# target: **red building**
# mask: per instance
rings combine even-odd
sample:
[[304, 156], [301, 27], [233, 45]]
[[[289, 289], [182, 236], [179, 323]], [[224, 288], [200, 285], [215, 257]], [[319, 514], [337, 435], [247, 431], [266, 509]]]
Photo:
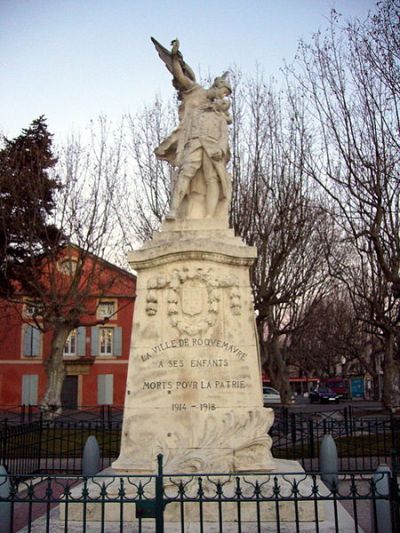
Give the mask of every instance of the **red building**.
[[[80, 318], [80, 326], [73, 330], [70, 334], [64, 348], [64, 359], [66, 370], [66, 377], [63, 385], [62, 396], [63, 406], [78, 407], [101, 405], [116, 405], [123, 406], [130, 344], [133, 312], [136, 286], [136, 277], [128, 272], [95, 257], [97, 264], [101, 266], [102, 291], [99, 290], [99, 284], [93, 284], [93, 289], [85, 302], [85, 312]], [[51, 331], [42, 332], [35, 323], [35, 303], [26, 299], [23, 303], [16, 304], [0, 301], [0, 405], [5, 406], [28, 405], [38, 405], [46, 390], [47, 378], [45, 367], [46, 359], [49, 355], [52, 335]], [[68, 257], [59, 262], [59, 271], [66, 276], [70, 275], [74, 268], [74, 257], [69, 253]], [[40, 314], [36, 321], [40, 324]], [[107, 284], [105, 280], [113, 280]]]

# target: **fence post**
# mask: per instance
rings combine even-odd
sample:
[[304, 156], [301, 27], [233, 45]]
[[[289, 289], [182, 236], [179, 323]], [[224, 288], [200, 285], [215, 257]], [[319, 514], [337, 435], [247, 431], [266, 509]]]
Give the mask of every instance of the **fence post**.
[[344, 416], [345, 428], [346, 436], [350, 435], [349, 434], [349, 415], [348, 408], [346, 405], [344, 408]]
[[391, 471], [388, 465], [382, 464], [375, 470], [373, 477], [375, 495], [372, 504], [373, 505], [375, 501], [376, 511], [376, 517], [377, 531], [374, 533], [385, 533], [392, 532], [391, 506], [390, 495], [390, 485]]
[[282, 406], [280, 410], [281, 414], [282, 426], [282, 430], [283, 432], [287, 437], [289, 429], [288, 428], [288, 409], [284, 406]]
[[397, 433], [398, 423], [397, 419], [394, 415], [393, 412], [390, 412], [390, 423], [391, 433], [392, 447], [393, 449], [397, 449], [397, 444], [398, 446], [397, 439]]
[[99, 472], [100, 466], [100, 449], [97, 440], [95, 436], [91, 435], [88, 438], [85, 444], [83, 452], [82, 465], [82, 474], [85, 476], [93, 476]]
[[40, 411], [39, 416], [39, 424], [38, 422], [39, 430], [38, 450], [37, 452], [38, 458], [37, 456], [38, 461], [37, 468], [39, 472], [41, 468], [42, 450], [42, 443], [44, 438], [43, 429], [43, 422], [42, 411]]
[[[0, 501], [0, 531], [6, 533], [11, 532], [11, 501]], [[3, 465], [0, 465], [0, 499], [8, 499], [10, 495], [10, 490], [11, 486], [8, 475], [7, 471]]]
[[163, 490], [163, 455], [159, 454], [157, 457], [158, 467], [158, 473], [155, 480], [155, 517], [156, 533], [164, 533], [164, 513]]
[[335, 442], [333, 438], [330, 434], [325, 434], [322, 440], [320, 448], [320, 466], [321, 478], [326, 484], [328, 488], [332, 489], [337, 486], [338, 480], [338, 459], [337, 448]]
[[8, 420], [6, 417], [3, 423], [3, 432], [2, 436], [0, 433], [1, 440], [0, 447], [1, 454], [0, 452], [0, 464], [2, 464], [3, 463], [7, 468], [7, 463], [6, 459], [8, 454], [7, 453], [7, 446], [9, 442], [8, 437]]
[[398, 480], [398, 453], [396, 449], [391, 452], [392, 466], [392, 474], [390, 480], [390, 496], [392, 511], [392, 517], [393, 529], [396, 531], [400, 530], [400, 488]]
[[292, 444], [295, 444], [296, 440], [296, 418], [294, 413], [291, 413], [290, 416], [290, 420], [291, 420], [290, 424], [291, 430], [291, 436]]
[[308, 421], [309, 429], [308, 427], [309, 441], [309, 446], [311, 462], [314, 457], [315, 453], [314, 438], [314, 421], [310, 418]]

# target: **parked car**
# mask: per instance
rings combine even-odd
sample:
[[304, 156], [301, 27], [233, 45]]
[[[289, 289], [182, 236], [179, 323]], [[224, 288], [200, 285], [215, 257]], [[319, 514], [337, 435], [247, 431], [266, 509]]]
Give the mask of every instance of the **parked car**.
[[350, 380], [341, 377], [329, 378], [324, 378], [320, 380], [319, 387], [324, 387], [329, 389], [336, 393], [341, 398], [350, 398]]
[[271, 387], [265, 386], [263, 388], [263, 400], [264, 404], [277, 403], [281, 403], [281, 399], [280, 394], [277, 390]]
[[335, 402], [336, 404], [339, 403], [340, 396], [333, 391], [329, 388], [325, 387], [320, 387], [313, 390], [309, 393], [309, 397], [310, 403], [331, 403]]

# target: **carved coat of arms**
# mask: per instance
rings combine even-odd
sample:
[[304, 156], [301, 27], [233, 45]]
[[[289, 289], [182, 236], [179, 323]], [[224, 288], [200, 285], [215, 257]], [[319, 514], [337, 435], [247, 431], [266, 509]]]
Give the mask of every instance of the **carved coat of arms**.
[[237, 282], [230, 276], [219, 278], [215, 276], [211, 268], [207, 269], [197, 268], [192, 269], [184, 267], [173, 271], [170, 275], [149, 280], [146, 301], [146, 311], [149, 317], [158, 313], [158, 301], [157, 290], [162, 289], [168, 289], [167, 296], [167, 310], [172, 326], [176, 328], [180, 334], [192, 335], [204, 334], [215, 325], [217, 320], [222, 289], [226, 288], [230, 289], [231, 312], [236, 315], [240, 313], [241, 309], [240, 294]]

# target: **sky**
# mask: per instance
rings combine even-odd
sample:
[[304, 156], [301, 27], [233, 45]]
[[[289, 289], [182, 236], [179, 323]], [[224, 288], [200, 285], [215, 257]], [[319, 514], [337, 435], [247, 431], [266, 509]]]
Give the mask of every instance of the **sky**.
[[150, 40], [151, 35], [168, 48], [172, 39], [178, 37], [185, 60], [193, 69], [198, 77], [209, 75], [216, 77], [233, 65], [250, 75], [260, 68], [266, 76], [277, 76], [285, 58], [289, 63], [294, 57], [299, 39], [309, 40], [314, 32], [327, 26], [330, 11], [333, 7], [346, 18], [358, 17], [365, 18], [369, 9], [374, 9], [374, 0], [131, 0], [0, 0], [0, 132], [10, 138], [15, 137], [36, 118], [43, 114], [47, 117], [49, 130], [54, 133], [56, 142], [61, 143], [72, 133], [85, 133], [91, 120], [103, 114], [117, 124], [124, 113], [134, 113], [154, 101], [156, 94], [166, 99], [173, 96], [171, 77], [158, 57]]

